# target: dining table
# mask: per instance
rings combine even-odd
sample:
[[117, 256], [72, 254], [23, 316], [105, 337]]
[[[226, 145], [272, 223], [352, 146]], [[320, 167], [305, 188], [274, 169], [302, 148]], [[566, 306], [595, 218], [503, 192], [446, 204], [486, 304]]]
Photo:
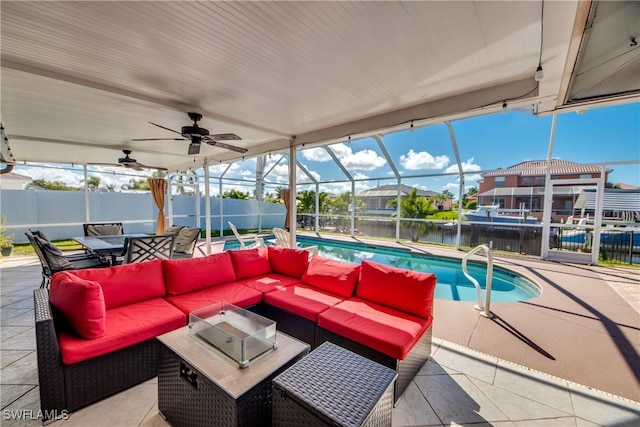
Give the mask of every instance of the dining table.
[[88, 251], [100, 256], [110, 257], [112, 266], [117, 264], [117, 258], [123, 254], [126, 239], [130, 237], [145, 237], [149, 235], [142, 233], [129, 233], [127, 234], [95, 236], [82, 236], [72, 237], [72, 239], [78, 242]]

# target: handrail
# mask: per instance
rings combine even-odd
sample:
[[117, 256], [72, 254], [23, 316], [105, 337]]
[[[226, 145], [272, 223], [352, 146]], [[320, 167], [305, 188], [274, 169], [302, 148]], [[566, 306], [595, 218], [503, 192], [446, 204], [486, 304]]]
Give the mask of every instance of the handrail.
[[[474, 285], [477, 292], [478, 304], [473, 307], [480, 311], [481, 315], [488, 318], [493, 318], [493, 315], [490, 311], [490, 301], [492, 284], [493, 266], [493, 262], [491, 250], [487, 245], [479, 245], [467, 253], [462, 260], [462, 269], [464, 274]], [[477, 280], [468, 273], [467, 265], [468, 257], [483, 249], [487, 257], [486, 293], [486, 303], [483, 307], [482, 300], [482, 290]]]

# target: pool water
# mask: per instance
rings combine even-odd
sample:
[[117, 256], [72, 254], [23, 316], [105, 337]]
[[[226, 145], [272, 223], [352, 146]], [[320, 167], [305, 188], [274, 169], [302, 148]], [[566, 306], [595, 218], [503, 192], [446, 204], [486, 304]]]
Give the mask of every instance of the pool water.
[[[437, 276], [437, 283], [435, 293], [435, 297], [439, 299], [459, 301], [477, 301], [477, 293], [474, 285], [467, 279], [462, 270], [460, 260], [416, 254], [405, 251], [374, 246], [313, 239], [297, 237], [298, 244], [303, 247], [317, 244], [319, 255], [329, 258], [354, 263], [360, 263], [364, 259], [382, 264], [416, 271], [432, 273]], [[494, 266], [491, 298], [491, 302], [512, 302], [521, 301], [537, 297], [541, 293], [539, 288], [529, 280], [507, 270]], [[478, 281], [483, 289], [485, 288], [486, 274], [486, 265], [468, 261], [468, 273]], [[225, 244], [225, 250], [232, 249], [237, 249], [237, 242], [230, 241]]]

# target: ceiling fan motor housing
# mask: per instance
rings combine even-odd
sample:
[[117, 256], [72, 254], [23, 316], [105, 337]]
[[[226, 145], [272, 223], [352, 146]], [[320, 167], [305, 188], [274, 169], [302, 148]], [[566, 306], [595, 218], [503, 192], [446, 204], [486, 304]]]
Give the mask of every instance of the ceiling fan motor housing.
[[194, 135], [207, 136], [209, 135], [209, 131], [196, 125], [192, 125], [194, 126], [183, 126], [180, 132], [184, 135]]

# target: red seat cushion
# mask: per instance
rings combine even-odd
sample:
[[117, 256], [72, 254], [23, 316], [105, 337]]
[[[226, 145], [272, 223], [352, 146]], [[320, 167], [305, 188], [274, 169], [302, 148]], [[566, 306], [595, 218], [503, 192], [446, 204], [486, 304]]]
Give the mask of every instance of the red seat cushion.
[[412, 348], [432, 323], [432, 318], [425, 319], [375, 303], [356, 298], [350, 298], [321, 313], [318, 318], [318, 326], [337, 334], [374, 349], [391, 357], [402, 360], [407, 356]]
[[63, 364], [71, 364], [109, 353], [146, 341], [167, 332], [186, 325], [186, 315], [161, 298], [154, 299], [112, 309], [106, 311], [106, 322], [105, 333], [99, 338], [88, 341], [78, 337], [71, 333], [59, 331], [58, 338]]
[[166, 291], [162, 269], [161, 260], [152, 260], [143, 262], [98, 269], [73, 270], [73, 274], [81, 278], [98, 282], [102, 286], [106, 308], [109, 309], [164, 296]]
[[294, 284], [301, 284], [300, 280], [293, 277], [273, 273], [258, 277], [236, 281], [235, 283], [244, 285], [261, 292], [264, 294]]
[[230, 255], [227, 251], [204, 257], [188, 259], [162, 260], [162, 265], [164, 273], [166, 287], [168, 295], [177, 295], [194, 291], [230, 282], [235, 281], [236, 277]]
[[432, 274], [396, 268], [369, 261], [363, 260], [359, 279], [355, 295], [360, 298], [381, 304], [425, 318], [431, 317], [436, 281], [436, 276]]
[[229, 251], [231, 258], [235, 274], [237, 279], [244, 279], [264, 275], [272, 272], [268, 257], [268, 251], [266, 247], [259, 247], [257, 248], [242, 250], [235, 250]]
[[166, 300], [175, 306], [184, 313], [188, 314], [193, 311], [218, 302], [227, 302], [243, 308], [260, 303], [262, 299], [262, 293], [254, 289], [235, 283], [229, 283], [185, 294], [167, 297]]
[[71, 272], [66, 271], [54, 274], [50, 284], [49, 298], [52, 305], [61, 312], [77, 334], [86, 339], [95, 339], [104, 335], [105, 329], [106, 308], [102, 288], [98, 282], [84, 279], [76, 276]]
[[268, 258], [273, 272], [299, 279], [302, 277], [306, 270], [309, 263], [309, 251], [300, 249], [288, 248], [276, 246], [268, 246]]
[[357, 282], [360, 270], [360, 265], [334, 260], [319, 256], [314, 256], [311, 260], [305, 273], [302, 278], [302, 282], [315, 287], [347, 298], [352, 296], [355, 287]]
[[279, 289], [273, 291], [264, 295], [264, 301], [273, 306], [302, 317], [314, 322], [318, 322], [318, 315], [336, 304], [344, 300], [344, 299], [336, 295], [328, 293], [313, 287], [302, 284], [300, 285], [292, 285]]

